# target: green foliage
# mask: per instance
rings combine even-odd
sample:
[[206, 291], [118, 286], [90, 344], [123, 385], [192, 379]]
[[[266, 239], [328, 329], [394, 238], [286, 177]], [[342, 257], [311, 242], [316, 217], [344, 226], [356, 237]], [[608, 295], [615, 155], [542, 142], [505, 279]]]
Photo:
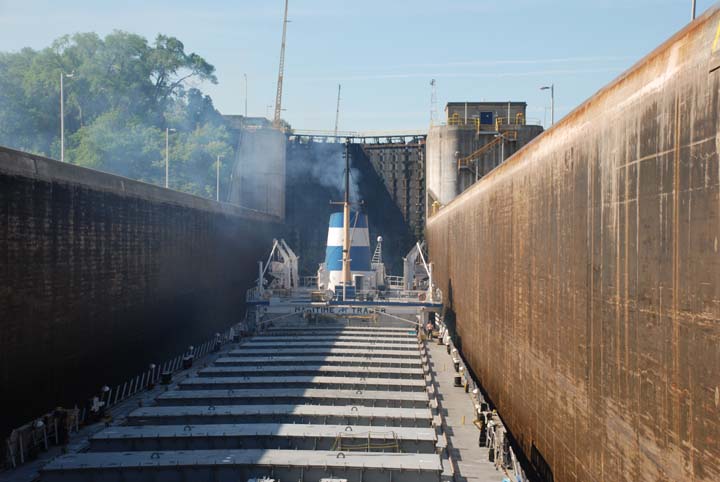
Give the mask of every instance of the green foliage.
[[164, 131], [160, 128], [149, 125], [139, 118], [128, 118], [117, 110], [111, 110], [97, 117], [91, 124], [82, 127], [69, 138], [71, 147], [65, 155], [79, 165], [121, 174], [128, 177], [158, 184], [164, 183]]
[[187, 85], [189, 81], [217, 82], [213, 66], [197, 54], [186, 52], [182, 41], [160, 34], [152, 44], [139, 35], [116, 31], [103, 38], [94, 33], [81, 33], [56, 39], [50, 47], [37, 51], [28, 48], [15, 53], [0, 53], [0, 144], [52, 157], [59, 157], [60, 77], [63, 72], [73, 76], [64, 80], [66, 161], [148, 182], [164, 185], [165, 167], [165, 128], [176, 129], [170, 136], [170, 186], [206, 197], [215, 197], [215, 163], [218, 156], [224, 156], [222, 175], [229, 176], [232, 145], [224, 120], [214, 107], [210, 97]]
[[[229, 133], [224, 126], [216, 127], [209, 123], [206, 123], [189, 132], [180, 131], [173, 140], [170, 152], [170, 171], [171, 187], [205, 197], [215, 197], [216, 163], [219, 155], [221, 158], [221, 179], [228, 179], [231, 171], [232, 150]], [[223, 185], [220, 192], [226, 192]]]

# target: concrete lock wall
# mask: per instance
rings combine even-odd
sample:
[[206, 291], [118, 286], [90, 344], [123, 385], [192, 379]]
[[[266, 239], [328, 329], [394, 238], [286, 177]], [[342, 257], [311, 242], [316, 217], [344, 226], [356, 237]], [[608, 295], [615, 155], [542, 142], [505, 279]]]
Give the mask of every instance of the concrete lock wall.
[[0, 419], [0, 435], [58, 405], [71, 406], [96, 393], [103, 384], [112, 386], [142, 371], [152, 362], [160, 363], [235, 323], [243, 317], [245, 291], [256, 277], [256, 261], [266, 256], [278, 218], [119, 177], [0, 147], [0, 251], [4, 257], [0, 263], [0, 391], [3, 409]]
[[447, 204], [458, 195], [459, 191], [457, 176], [457, 161], [462, 152], [471, 152], [472, 148], [461, 149], [467, 144], [472, 142], [475, 134], [474, 130], [466, 129], [462, 126], [430, 126], [426, 143], [426, 158], [427, 174], [426, 178], [428, 197], [426, 208], [429, 212], [433, 201], [437, 201], [443, 204]]
[[717, 35], [720, 17], [717, 7], [687, 27], [428, 220], [427, 235], [436, 278], [444, 293], [462, 352], [531, 462], [552, 471], [555, 481], [720, 481], [720, 188], [719, 169], [720, 53]]
[[285, 217], [286, 138], [281, 130], [270, 128], [240, 129], [232, 176], [229, 199], [233, 203], [281, 218]]

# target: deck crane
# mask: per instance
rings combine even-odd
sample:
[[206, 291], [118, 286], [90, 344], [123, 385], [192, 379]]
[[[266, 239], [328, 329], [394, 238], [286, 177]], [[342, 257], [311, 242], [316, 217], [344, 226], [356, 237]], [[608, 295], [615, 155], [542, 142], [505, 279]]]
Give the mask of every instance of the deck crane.
[[288, 21], [287, 19], [288, 9], [288, 0], [285, 0], [285, 4], [283, 26], [282, 41], [281, 46], [278, 77], [277, 88], [273, 125], [276, 129], [281, 127], [281, 114], [282, 108], [281, 104], [282, 94], [282, 89], [284, 70], [284, 62], [286, 39], [286, 29]]

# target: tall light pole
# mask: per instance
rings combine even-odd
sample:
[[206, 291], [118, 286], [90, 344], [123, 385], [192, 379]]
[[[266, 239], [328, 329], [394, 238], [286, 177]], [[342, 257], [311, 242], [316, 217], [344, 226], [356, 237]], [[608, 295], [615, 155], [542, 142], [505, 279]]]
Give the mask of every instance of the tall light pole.
[[217, 157], [216, 168], [216, 201], [219, 202], [219, 198], [220, 176], [220, 162], [223, 156], [218, 155]]
[[64, 77], [73, 78], [74, 72], [67, 74], [61, 71], [60, 74], [60, 113], [61, 147], [61, 152], [60, 161], [64, 163]]
[[169, 188], [169, 132], [176, 132], [176, 129], [172, 128], [166, 128], [165, 145], [165, 188]]
[[500, 138], [501, 140], [501, 155], [500, 164], [502, 164], [505, 160], [504, 146], [507, 139], [504, 134], [500, 133], [499, 133], [495, 135], [496, 138]]
[[550, 90], [551, 98], [551, 126], [554, 125], [554, 84], [549, 85], [551, 86], [544, 86], [539, 89], [542, 90]]
[[247, 110], [248, 100], [248, 84], [247, 75], [248, 74], [244, 73], [245, 91], [245, 99], [244, 112], [246, 119], [248, 115], [248, 108]]
[[691, 5], [691, 21], [695, 19], [696, 17], [696, 0], [692, 0]]

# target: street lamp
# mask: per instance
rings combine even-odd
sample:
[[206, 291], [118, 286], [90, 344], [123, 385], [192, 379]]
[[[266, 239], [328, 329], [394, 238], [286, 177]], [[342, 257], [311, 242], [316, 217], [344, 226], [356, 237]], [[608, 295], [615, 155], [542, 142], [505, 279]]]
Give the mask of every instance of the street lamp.
[[64, 163], [64, 78], [72, 78], [74, 75], [74, 71], [68, 74], [61, 71], [60, 74], [60, 112], [61, 144], [61, 152], [60, 161]]
[[169, 132], [176, 132], [176, 129], [172, 128], [166, 128], [165, 145], [165, 188], [169, 188]]
[[696, 0], [692, 0], [691, 3], [691, 21], [695, 19], [696, 15]]
[[549, 85], [551, 86], [544, 86], [539, 89], [542, 90], [550, 90], [551, 96], [551, 126], [554, 125], [554, 84]]
[[216, 201], [219, 202], [219, 198], [220, 176], [220, 162], [223, 156], [218, 155], [217, 157], [216, 168]]

